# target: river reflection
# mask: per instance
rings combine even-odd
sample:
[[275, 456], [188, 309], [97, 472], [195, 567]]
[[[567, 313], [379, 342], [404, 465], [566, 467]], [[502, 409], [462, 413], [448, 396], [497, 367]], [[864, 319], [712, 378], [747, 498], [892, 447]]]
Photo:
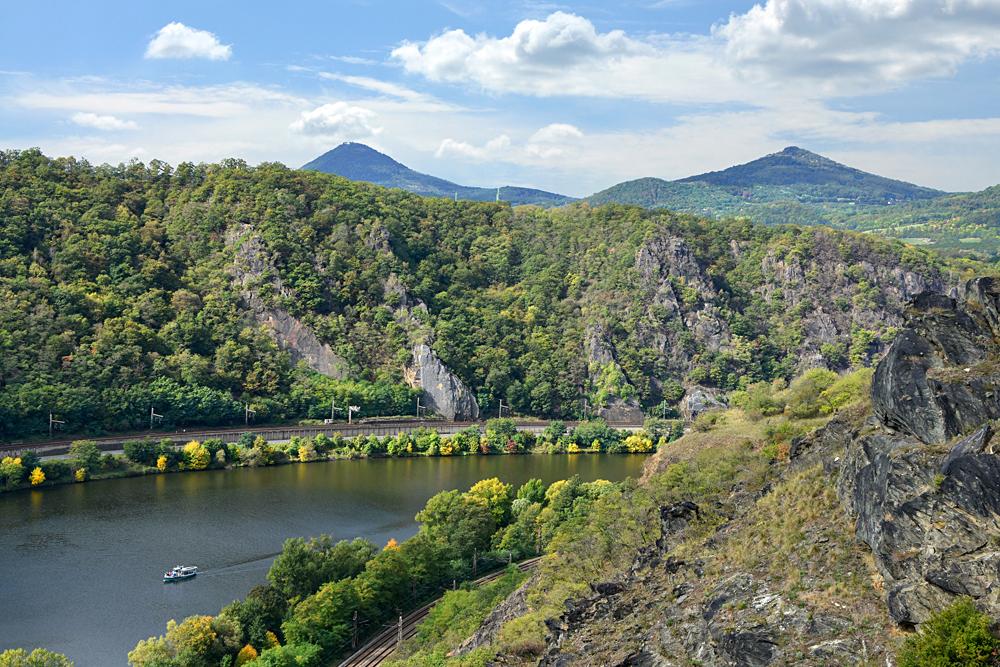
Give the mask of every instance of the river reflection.
[[[43, 646], [70, 656], [79, 667], [126, 665], [126, 655], [139, 639], [163, 632], [167, 619], [214, 612], [265, 580], [266, 569], [286, 538], [329, 533], [338, 539], [362, 536], [381, 544], [391, 537], [401, 540], [415, 533], [414, 515], [432, 494], [444, 489], [467, 488], [479, 479], [495, 476], [515, 485], [537, 476], [548, 482], [578, 474], [583, 480], [607, 479], [616, 481], [641, 474], [642, 456], [507, 456], [360, 460], [155, 476], [63, 486], [0, 496], [0, 648]], [[164, 586], [161, 571], [176, 563], [196, 564], [205, 572], [192, 581]]]

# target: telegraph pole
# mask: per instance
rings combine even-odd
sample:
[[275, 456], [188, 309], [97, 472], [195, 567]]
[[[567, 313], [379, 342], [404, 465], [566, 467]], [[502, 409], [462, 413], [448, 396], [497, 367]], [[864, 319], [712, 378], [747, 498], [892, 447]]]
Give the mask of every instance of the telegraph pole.
[[53, 413], [49, 413], [49, 438], [51, 439], [53, 435], [53, 430], [54, 426], [57, 427], [65, 424], [65, 421], [54, 419]]
[[397, 648], [402, 644], [403, 638], [403, 617], [401, 613], [398, 618], [397, 639]]
[[150, 430], [152, 430], [154, 425], [158, 420], [162, 420], [163, 415], [155, 413], [154, 407], [150, 407]]

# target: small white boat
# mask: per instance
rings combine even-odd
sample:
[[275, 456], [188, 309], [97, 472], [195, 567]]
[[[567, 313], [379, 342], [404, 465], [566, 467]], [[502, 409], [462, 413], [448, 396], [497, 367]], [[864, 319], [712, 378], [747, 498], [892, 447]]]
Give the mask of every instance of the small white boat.
[[195, 566], [176, 566], [163, 574], [163, 581], [166, 583], [184, 580], [192, 578], [196, 576], [198, 572], [198, 568]]

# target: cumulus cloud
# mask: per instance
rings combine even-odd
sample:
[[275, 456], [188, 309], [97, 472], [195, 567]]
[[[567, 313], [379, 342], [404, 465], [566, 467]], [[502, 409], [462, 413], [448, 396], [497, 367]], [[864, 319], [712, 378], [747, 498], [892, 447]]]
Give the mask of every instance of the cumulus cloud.
[[472, 161], [480, 161], [495, 160], [511, 162], [530, 162], [539, 158], [544, 159], [556, 158], [565, 154], [565, 150], [574, 142], [583, 137], [583, 133], [573, 125], [562, 123], [553, 123], [537, 130], [524, 143], [514, 143], [506, 133], [499, 135], [480, 145], [448, 138], [442, 141], [434, 155], [439, 158], [446, 157], [456, 157]]
[[479, 147], [470, 143], [447, 138], [442, 141], [435, 154], [438, 158], [455, 156], [476, 161], [482, 161], [501, 158], [507, 152], [511, 145], [511, 139], [506, 135], [498, 135]]
[[736, 67], [752, 69], [767, 76], [822, 80], [831, 94], [861, 92], [872, 86], [893, 85], [917, 78], [952, 74], [966, 60], [1000, 53], [1000, 0], [768, 0], [764, 5], [757, 4], [743, 15], [734, 15], [724, 24], [715, 27], [713, 34], [723, 42], [726, 56]]
[[635, 98], [682, 103], [744, 102], [779, 106], [789, 97], [805, 96], [813, 98], [871, 92], [873, 88], [891, 87], [919, 77], [947, 74], [971, 59], [1000, 53], [1000, 0], [768, 0], [713, 27], [711, 36], [675, 35], [631, 36], [619, 30], [602, 33], [586, 18], [558, 11], [541, 20], [520, 21], [509, 36], [470, 35], [461, 30], [449, 30], [422, 42], [404, 42], [390, 54], [407, 71], [433, 81], [470, 84], [491, 92], [548, 96], [567, 95]]
[[72, 115], [71, 120], [76, 124], [82, 126], [104, 131], [127, 130], [137, 129], [138, 125], [133, 121], [124, 120], [112, 115], [103, 115], [87, 112], [79, 112]]
[[232, 55], [232, 46], [222, 44], [214, 33], [190, 27], [180, 22], [171, 22], [160, 29], [148, 44], [145, 54], [146, 59], [188, 59], [199, 58], [213, 60], [228, 60]]
[[375, 125], [376, 114], [371, 110], [341, 101], [322, 105], [310, 111], [305, 111], [289, 126], [292, 131], [300, 134], [332, 138], [341, 141], [359, 140], [375, 136], [382, 132], [382, 127]]

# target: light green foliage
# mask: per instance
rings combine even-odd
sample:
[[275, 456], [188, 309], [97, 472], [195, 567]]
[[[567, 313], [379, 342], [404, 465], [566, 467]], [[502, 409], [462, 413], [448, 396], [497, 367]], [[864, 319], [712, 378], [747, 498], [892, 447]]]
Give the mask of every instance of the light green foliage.
[[0, 485], [14, 486], [20, 483], [23, 479], [28, 469], [24, 464], [21, 457], [15, 457], [5, 456], [0, 461]]
[[986, 667], [997, 664], [997, 659], [1000, 654], [1000, 640], [991, 631], [992, 619], [978, 610], [970, 598], [959, 598], [950, 606], [939, 612], [920, 626], [918, 632], [907, 638], [898, 656], [898, 667]]
[[391, 667], [429, 667], [442, 664], [455, 665], [461, 663], [445, 661], [445, 654], [474, 632], [491, 610], [511, 593], [528, 576], [512, 567], [499, 579], [477, 588], [465, 588], [447, 592], [431, 610], [427, 617], [418, 627], [417, 635], [404, 646], [402, 653], [406, 657], [387, 663]]
[[822, 413], [824, 405], [821, 395], [837, 381], [838, 377], [835, 372], [824, 369], [811, 369], [791, 382], [787, 390], [781, 393], [781, 397], [785, 404], [785, 411], [795, 418], [805, 418], [817, 416]]
[[253, 663], [254, 667], [319, 667], [323, 664], [321, 647], [312, 644], [302, 643], [271, 648], [261, 653]]
[[531, 502], [541, 502], [544, 500], [546, 487], [543, 481], [537, 478], [532, 478], [519, 487], [516, 494], [516, 499], [525, 499]]
[[129, 664], [133, 667], [213, 667], [228, 655], [235, 655], [241, 647], [239, 626], [231, 619], [224, 616], [191, 616], [178, 623], [172, 620], [167, 625], [167, 634], [141, 641], [128, 656]]
[[493, 517], [494, 525], [499, 526], [505, 524], [509, 519], [511, 510], [512, 494], [511, 486], [494, 477], [480, 481], [473, 485], [467, 493], [470, 497], [481, 499], [486, 505]]
[[29, 653], [23, 649], [10, 649], [0, 653], [0, 667], [73, 667], [74, 663], [65, 656], [40, 648], [36, 648]]
[[83, 440], [73, 442], [70, 447], [69, 455], [75, 467], [84, 468], [91, 471], [98, 471], [101, 467], [101, 451], [96, 443], [92, 441]]

